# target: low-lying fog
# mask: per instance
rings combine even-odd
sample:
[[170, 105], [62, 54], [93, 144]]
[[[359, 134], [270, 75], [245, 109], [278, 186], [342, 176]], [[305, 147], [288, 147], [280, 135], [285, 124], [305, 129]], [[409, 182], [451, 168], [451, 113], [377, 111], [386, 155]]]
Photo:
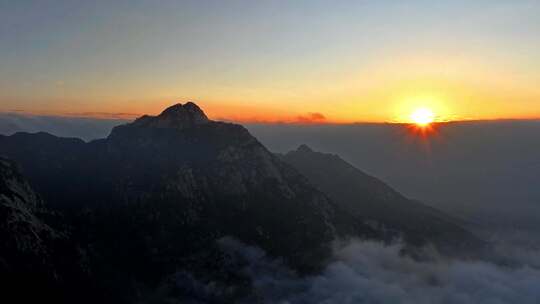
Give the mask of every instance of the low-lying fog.
[[[450, 260], [442, 258], [432, 251], [426, 250], [424, 262], [402, 255], [403, 244], [397, 242], [390, 245], [374, 242], [351, 240], [335, 243], [333, 259], [321, 273], [309, 276], [298, 276], [279, 260], [271, 259], [260, 249], [243, 244], [231, 238], [224, 238], [219, 241], [221, 247], [231, 258], [234, 264], [243, 266], [233, 268], [235, 273], [250, 280], [258, 300], [263, 299], [265, 303], [296, 304], [322, 303], [329, 304], [386, 303], [419, 304], [449, 304], [453, 303], [468, 304], [518, 303], [531, 304], [540, 302], [540, 276], [539, 259], [528, 265], [521, 264], [519, 257], [507, 255], [516, 265], [512, 267], [485, 261]], [[195, 298], [201, 300], [190, 303], [216, 303], [227, 296], [234, 287], [220, 285], [213, 282], [205, 283], [195, 280], [189, 273], [179, 272], [160, 291], [156, 298], [170, 300], [174, 290], [189, 290], [190, 299]], [[255, 303], [255, 299], [248, 298], [241, 303]], [[182, 299], [176, 299], [172, 303], [181, 303]]]

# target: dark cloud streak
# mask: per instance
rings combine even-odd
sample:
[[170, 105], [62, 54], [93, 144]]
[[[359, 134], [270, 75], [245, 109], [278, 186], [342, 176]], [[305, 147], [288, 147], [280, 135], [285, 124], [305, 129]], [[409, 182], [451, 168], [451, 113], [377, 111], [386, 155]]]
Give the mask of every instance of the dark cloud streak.
[[326, 117], [321, 113], [315, 112], [313, 113], [309, 113], [305, 115], [300, 115], [296, 117], [296, 122], [299, 123], [321, 123], [326, 121]]

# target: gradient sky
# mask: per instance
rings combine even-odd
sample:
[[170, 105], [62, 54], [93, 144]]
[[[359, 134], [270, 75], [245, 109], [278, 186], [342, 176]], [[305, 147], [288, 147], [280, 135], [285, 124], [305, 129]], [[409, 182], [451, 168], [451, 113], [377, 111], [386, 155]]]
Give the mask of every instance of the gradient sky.
[[440, 120], [511, 118], [540, 118], [540, 1], [315, 1], [264, 1], [205, 0], [187, 1], [146, 1], [0, 0], [0, 110], [69, 115], [111, 116], [129, 116], [144, 113], [155, 114], [171, 103], [193, 100], [200, 104], [212, 118], [242, 121], [296, 121], [305, 122], [406, 121], [411, 111], [418, 106], [431, 107]]

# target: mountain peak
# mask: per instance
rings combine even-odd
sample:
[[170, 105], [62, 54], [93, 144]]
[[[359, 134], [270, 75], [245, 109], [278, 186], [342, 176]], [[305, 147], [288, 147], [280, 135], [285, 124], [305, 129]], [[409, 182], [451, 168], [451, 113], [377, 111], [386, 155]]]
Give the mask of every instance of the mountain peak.
[[300, 145], [297, 149], [297, 152], [307, 153], [311, 153], [314, 152], [310, 147], [305, 144]]
[[138, 127], [163, 128], [183, 129], [194, 126], [208, 123], [210, 120], [202, 110], [194, 102], [188, 102], [184, 104], [179, 103], [169, 107], [163, 111], [159, 116], [150, 116], [146, 115], [139, 118], [133, 123], [131, 125]]
[[109, 136], [109, 138], [121, 137], [131, 132], [135, 129], [171, 129], [182, 130], [205, 124], [212, 122], [200, 108], [194, 102], [188, 102], [184, 104], [178, 103], [167, 108], [160, 114], [156, 116], [145, 115], [135, 120], [134, 122], [118, 126], [114, 128]]
[[166, 109], [157, 117], [158, 119], [173, 120], [188, 122], [192, 124], [196, 124], [205, 123], [209, 121], [209, 120], [205, 113], [201, 110], [199, 106], [192, 102], [188, 102], [183, 105], [180, 103], [174, 105]]

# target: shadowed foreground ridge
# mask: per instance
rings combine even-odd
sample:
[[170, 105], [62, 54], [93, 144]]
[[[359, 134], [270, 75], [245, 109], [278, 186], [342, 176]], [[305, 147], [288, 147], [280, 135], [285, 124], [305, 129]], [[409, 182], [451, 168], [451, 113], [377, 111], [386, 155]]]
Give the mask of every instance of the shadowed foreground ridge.
[[43, 206], [41, 201], [25, 179], [19, 173], [14, 163], [4, 158], [0, 158], [0, 232], [2, 241], [0, 245], [0, 268], [2, 273], [14, 273], [23, 271], [30, 275], [34, 270], [39, 269], [43, 272], [47, 272], [47, 258], [50, 253], [47, 247], [47, 239], [55, 238], [55, 232], [37, 217], [36, 213], [42, 211]]
[[[336, 183], [334, 189], [321, 187], [309, 172], [303, 172], [303, 167], [294, 168], [269, 151], [241, 125], [209, 120], [201, 109], [193, 103], [173, 105], [158, 116], [144, 116], [131, 123], [114, 128], [109, 137], [87, 143], [77, 139], [60, 138], [44, 133], [31, 134], [23, 133], [0, 137], [0, 153], [19, 163], [23, 173], [44, 200], [47, 208], [58, 214], [50, 221], [56, 225], [60, 222], [69, 232], [66, 236], [68, 241], [56, 255], [73, 256], [69, 248], [77, 248], [75, 259], [81, 267], [69, 266], [58, 275], [67, 278], [75, 272], [80, 280], [89, 283], [74, 288], [79, 294], [87, 294], [93, 288], [88, 300], [104, 298], [117, 303], [149, 300], [158, 293], [174, 293], [175, 298], [190, 300], [200, 296], [209, 303], [214, 300], [190, 293], [189, 289], [171, 287], [169, 282], [183, 280], [222, 285], [227, 294], [221, 294], [218, 303], [247, 296], [252, 288], [249, 278], [238, 274], [236, 265], [220, 247], [220, 240], [231, 237], [249, 245], [258, 247], [301, 274], [318, 272], [331, 257], [331, 241], [337, 238], [355, 237], [387, 240], [387, 233], [368, 223], [364, 210], [333, 195], [344, 186]], [[413, 204], [375, 179], [354, 179], [354, 186], [369, 199], [371, 193], [383, 187], [387, 197], [386, 204]], [[382, 219], [399, 232], [406, 231], [406, 220]], [[436, 219], [426, 216], [413, 219], [428, 231]], [[461, 235], [456, 235], [456, 246], [461, 236], [464, 243], [472, 240], [464, 230]], [[343, 165], [339, 165], [330, 173], [337, 182]], [[306, 146], [295, 153], [313, 154]], [[450, 231], [458, 230], [451, 224], [446, 224]], [[321, 191], [327, 191], [334, 201]], [[79, 269], [84, 269], [84, 275], [79, 274]]]
[[58, 224], [62, 219], [45, 207], [42, 201], [19, 171], [14, 163], [0, 156], [0, 240], [0, 281], [3, 299], [16, 299], [21, 302], [33, 302], [46, 300], [64, 302], [70, 298], [69, 294], [76, 294], [81, 288], [90, 293], [94, 290], [91, 282], [85, 280], [84, 268], [85, 264], [77, 249], [77, 241], [68, 239], [68, 232], [64, 230], [65, 224]]

